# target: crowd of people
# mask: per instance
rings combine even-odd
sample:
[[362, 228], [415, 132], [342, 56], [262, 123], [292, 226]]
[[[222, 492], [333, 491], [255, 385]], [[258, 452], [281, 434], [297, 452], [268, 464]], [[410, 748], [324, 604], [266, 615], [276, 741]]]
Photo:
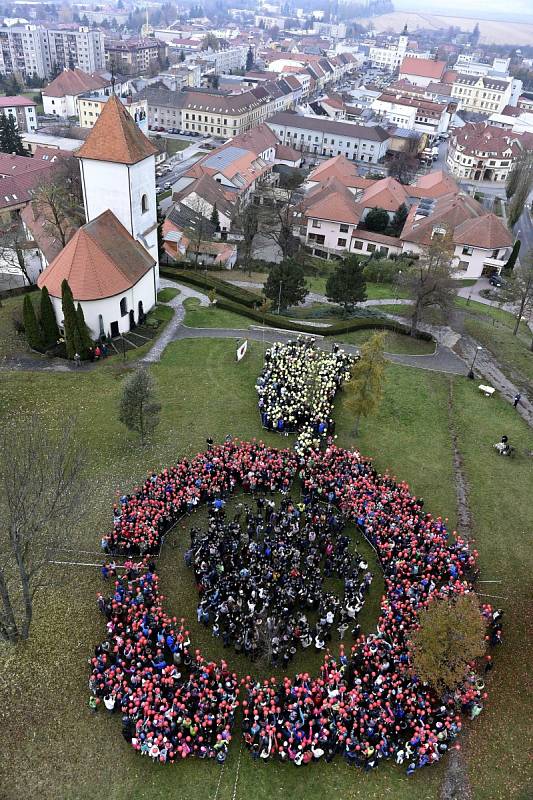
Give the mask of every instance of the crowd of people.
[[350, 370], [355, 358], [342, 350], [335, 344], [329, 353], [317, 349], [312, 339], [300, 337], [285, 344], [277, 342], [266, 352], [264, 367], [256, 382], [256, 389], [259, 397], [258, 404], [263, 427], [284, 434], [299, 432], [297, 448], [300, 452], [311, 446], [318, 446], [321, 438], [334, 434], [335, 425], [332, 416], [332, 405], [336, 392], [350, 376]]
[[[170, 762], [192, 756], [225, 761], [230, 741], [238, 695], [237, 678], [222, 660], [221, 665], [205, 661], [198, 651], [191, 652], [189, 634], [182, 620], [170, 616], [163, 610], [158, 578], [153, 563], [129, 561], [124, 565], [124, 575], [114, 580], [114, 593], [108, 599], [99, 593], [98, 604], [107, 619], [107, 636], [96, 648], [91, 662], [90, 691], [90, 705], [95, 711], [101, 704], [110, 714], [120, 712], [123, 737], [140, 753], [160, 762]], [[113, 567], [108, 573], [113, 578]]]
[[[423, 501], [412, 496], [407, 485], [380, 473], [357, 453], [337, 448], [329, 441], [325, 449], [302, 453], [266, 448], [262, 443], [229, 441], [161, 473], [149, 475], [143, 486], [121, 499], [115, 510], [113, 531], [101, 541], [105, 551], [130, 554], [154, 551], [178, 516], [204, 500], [212, 506], [208, 532], [194, 530], [188, 557], [201, 589], [198, 620], [216, 626], [227, 644], [254, 654], [253, 625], [258, 615], [295, 645], [291, 618], [297, 622], [304, 611], [292, 598], [303, 585], [302, 606], [318, 601], [318, 616], [329, 626], [334, 605], [325, 593], [313, 592], [316, 557], [351, 581], [355, 600], [363, 600], [367, 571], [364, 563], [355, 564], [342, 540], [340, 521], [354, 521], [375, 549], [384, 572], [385, 588], [375, 635], [364, 636], [354, 627], [354, 644], [335, 657], [326, 652], [319, 677], [304, 674], [261, 682], [244, 680], [243, 737], [254, 758], [280, 758], [298, 765], [339, 756], [369, 771], [386, 758], [404, 766], [408, 773], [439, 760], [451, 746], [461, 726], [461, 712], [473, 718], [483, 710], [484, 682], [473, 670], [461, 687], [440, 697], [412, 673], [408, 642], [409, 631], [416, 627], [419, 613], [431, 600], [471, 592], [476, 573], [476, 554], [461, 537], [448, 533], [445, 522], [425, 512]], [[125, 736], [138, 749], [163, 762], [192, 754], [225, 760], [237, 699], [237, 680], [225, 664], [207, 664], [197, 651], [193, 657], [185, 624], [164, 614], [153, 565], [137, 566], [129, 559], [125, 577], [115, 581], [115, 595], [98, 599], [107, 619], [107, 639], [95, 650], [91, 679], [92, 699], [102, 699], [107, 709], [121, 709]], [[223, 513], [225, 496], [238, 486], [255, 495], [258, 511], [245, 510], [242, 530], [238, 520], [228, 521]], [[497, 646], [501, 640], [501, 611], [484, 606], [488, 645]], [[297, 473], [302, 485], [301, 505], [293, 503], [287, 494]], [[265, 593], [265, 575], [280, 580], [276, 593]], [[346, 597], [333, 612], [349, 616]], [[278, 509], [270, 498], [277, 490], [285, 495]], [[307, 569], [305, 586], [292, 574]], [[281, 645], [276, 663], [287, 664]]]
[[[214, 635], [222, 638], [225, 647], [232, 644], [237, 653], [245, 652], [253, 661], [259, 656], [275, 665], [287, 666], [299, 648], [324, 649], [336, 625], [343, 636], [349, 627], [356, 636], [361, 632], [357, 619], [372, 581], [368, 565], [359, 553], [350, 549], [350, 538], [343, 531], [344, 521], [340, 512], [333, 505], [328, 508], [315, 502], [296, 503], [289, 497], [283, 498], [278, 508], [273, 499], [257, 496], [256, 511], [240, 504], [232, 520], [226, 519], [224, 506], [211, 505], [207, 529], [191, 528], [191, 546], [185, 553], [186, 564], [194, 569], [200, 600], [197, 613], [198, 621], [211, 627]], [[324, 589], [324, 578], [342, 579], [344, 588], [342, 597]]]

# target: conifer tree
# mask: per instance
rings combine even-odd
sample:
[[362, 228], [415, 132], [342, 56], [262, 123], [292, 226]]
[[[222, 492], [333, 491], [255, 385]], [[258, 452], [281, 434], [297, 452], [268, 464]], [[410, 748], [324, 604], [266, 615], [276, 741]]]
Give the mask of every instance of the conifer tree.
[[334, 272], [332, 272], [328, 278], [326, 285], [326, 295], [329, 300], [342, 306], [345, 313], [352, 309], [356, 303], [366, 300], [366, 282], [363, 273], [363, 268], [357, 256], [351, 256], [341, 261], [340, 261]]
[[382, 399], [384, 378], [384, 352], [385, 332], [380, 332], [375, 334], [366, 342], [362, 345], [360, 358], [353, 367], [350, 380], [346, 383], [346, 390], [347, 396], [346, 405], [355, 415], [354, 435], [358, 435], [360, 416], [367, 416], [376, 411]]
[[23, 321], [26, 335], [29, 346], [34, 349], [41, 349], [43, 344], [39, 327], [32, 300], [28, 294], [24, 295], [23, 308]]
[[215, 201], [210, 219], [211, 222], [215, 227], [217, 231], [220, 229], [220, 221], [216, 202]]
[[80, 350], [82, 346], [81, 344], [77, 321], [77, 317], [72, 294], [68, 281], [64, 279], [61, 285], [62, 295], [62, 306], [64, 322], [64, 328], [67, 357], [72, 360], [77, 352], [81, 355]]
[[87, 359], [89, 350], [93, 345], [93, 341], [89, 330], [85, 322], [83, 308], [79, 302], [76, 310], [77, 324], [82, 350], [78, 351], [83, 359]]
[[45, 346], [52, 346], [59, 340], [59, 331], [52, 303], [46, 286], [44, 286], [41, 292], [40, 301], [40, 320], [44, 343]]
[[12, 115], [7, 116], [3, 115], [0, 118], [0, 151], [9, 154], [26, 155], [21, 137], [15, 123], [15, 121]]

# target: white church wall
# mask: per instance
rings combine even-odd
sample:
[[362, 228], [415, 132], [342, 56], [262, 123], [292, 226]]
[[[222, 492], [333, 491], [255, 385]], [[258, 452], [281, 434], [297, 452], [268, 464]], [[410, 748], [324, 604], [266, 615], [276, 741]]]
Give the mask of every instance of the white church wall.
[[[144, 314], [149, 312], [154, 306], [156, 301], [156, 295], [154, 283], [154, 270], [151, 269], [131, 288], [124, 292], [109, 298], [90, 301], [81, 301], [86, 323], [94, 340], [98, 339], [101, 333], [100, 316], [102, 317], [102, 325], [105, 335], [111, 335], [111, 322], [117, 322], [119, 333], [127, 333], [130, 329], [130, 319], [129, 312], [133, 308], [135, 324], [138, 322], [139, 312], [139, 302], [142, 302]], [[59, 325], [63, 326], [63, 316], [61, 298], [51, 297], [53, 307]], [[120, 302], [124, 298], [126, 299], [127, 308], [125, 316], [121, 314]]]

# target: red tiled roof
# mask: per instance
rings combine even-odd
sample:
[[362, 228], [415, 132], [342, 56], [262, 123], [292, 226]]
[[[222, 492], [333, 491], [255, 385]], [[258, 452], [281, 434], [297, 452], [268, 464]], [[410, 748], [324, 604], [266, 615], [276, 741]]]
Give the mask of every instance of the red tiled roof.
[[492, 213], [487, 213], [478, 218], [466, 220], [455, 229], [453, 238], [456, 243], [493, 250], [494, 249], [511, 246], [513, 243], [513, 238], [510, 232], [499, 217]]
[[80, 69], [76, 68], [73, 70], [67, 69], [62, 72], [46, 87], [42, 91], [43, 95], [49, 97], [63, 97], [67, 95], [75, 96], [85, 92], [92, 91], [110, 86], [110, 81], [100, 75], [87, 73]]
[[440, 81], [446, 69], [446, 62], [422, 58], [417, 58], [406, 56], [403, 60], [399, 70], [400, 75], [412, 75], [418, 77], [430, 78], [435, 80]]
[[64, 279], [68, 280], [75, 301], [98, 300], [114, 296], [134, 286], [153, 266], [155, 262], [146, 249], [134, 239], [109, 209], [79, 229], [59, 254], [40, 275], [37, 282], [40, 289], [45, 285], [53, 297], [61, 297], [61, 284]]
[[19, 107], [34, 106], [38, 105], [34, 101], [29, 98], [22, 96], [0, 96], [0, 108]]
[[377, 181], [370, 187], [366, 189], [359, 201], [363, 207], [377, 207], [382, 208], [388, 211], [396, 211], [407, 199], [408, 193], [404, 187], [397, 181], [393, 178], [387, 177]]
[[106, 103], [100, 115], [86, 140], [82, 146], [76, 153], [76, 157], [132, 165], [158, 152], [158, 150], [142, 132], [124, 106], [117, 97], [112, 95]]

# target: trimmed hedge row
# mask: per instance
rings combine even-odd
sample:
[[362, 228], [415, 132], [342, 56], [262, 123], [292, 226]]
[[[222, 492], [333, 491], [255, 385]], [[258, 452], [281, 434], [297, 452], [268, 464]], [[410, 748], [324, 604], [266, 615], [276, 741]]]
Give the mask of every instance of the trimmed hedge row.
[[[330, 337], [338, 337], [344, 334], [359, 330], [372, 329], [382, 329], [409, 336], [410, 330], [407, 326], [392, 320], [380, 317], [368, 318], [358, 318], [339, 322], [328, 326], [318, 327], [306, 324], [305, 321], [297, 322], [287, 319], [282, 319], [278, 316], [271, 313], [262, 314], [257, 307], [260, 301], [259, 296], [224, 281], [207, 277], [188, 271], [169, 268], [159, 270], [162, 276], [207, 290], [214, 288], [220, 296], [217, 300], [217, 307], [227, 310], [273, 328], [279, 328], [297, 332]], [[243, 293], [253, 299], [253, 306], [236, 299]], [[431, 334], [424, 332], [417, 332], [417, 338], [429, 341], [433, 340]]]
[[241, 287], [235, 286], [221, 279], [203, 275], [193, 271], [164, 266], [160, 271], [160, 275], [169, 279], [183, 282], [206, 290], [215, 289], [218, 294], [231, 300], [234, 300], [248, 307], [252, 308], [261, 303], [260, 296]]
[[37, 291], [39, 290], [36, 284], [26, 285], [28, 286], [16, 287], [0, 291], [0, 300], [8, 299], [12, 297], [20, 296]]

